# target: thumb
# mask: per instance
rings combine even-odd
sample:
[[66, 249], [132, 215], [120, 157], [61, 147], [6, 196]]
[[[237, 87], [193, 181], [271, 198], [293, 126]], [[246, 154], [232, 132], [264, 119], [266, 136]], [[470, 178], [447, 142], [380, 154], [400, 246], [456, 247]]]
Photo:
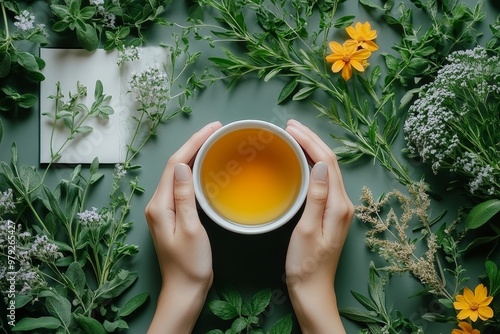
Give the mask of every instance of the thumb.
[[173, 186], [176, 221], [182, 224], [186, 224], [197, 221], [198, 219], [196, 207], [195, 197], [191, 171], [188, 165], [179, 162], [174, 168], [174, 188]]
[[306, 203], [302, 216], [299, 224], [303, 224], [304, 228], [316, 230], [322, 226], [322, 220], [328, 197], [329, 184], [328, 181], [328, 167], [326, 163], [322, 162], [317, 162], [312, 168]]

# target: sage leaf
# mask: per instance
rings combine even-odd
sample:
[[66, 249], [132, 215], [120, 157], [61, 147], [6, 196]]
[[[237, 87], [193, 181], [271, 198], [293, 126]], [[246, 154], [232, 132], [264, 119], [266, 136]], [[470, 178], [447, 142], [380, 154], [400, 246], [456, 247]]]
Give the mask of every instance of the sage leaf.
[[96, 320], [92, 318], [84, 316], [80, 314], [74, 314], [74, 318], [76, 322], [83, 331], [84, 333], [89, 334], [106, 334], [106, 331], [102, 324]]
[[28, 52], [19, 52], [17, 55], [17, 60], [18, 64], [25, 68], [28, 71], [34, 72], [38, 72], [39, 71], [39, 67], [34, 55]]
[[92, 51], [96, 50], [99, 44], [99, 41], [96, 29], [92, 26], [89, 24], [85, 23], [83, 27], [78, 26], [76, 30], [77, 39], [81, 44], [87, 51]]
[[40, 329], [56, 329], [61, 327], [61, 322], [57, 318], [49, 316], [42, 317], [36, 318], [25, 317], [19, 320], [16, 325], [11, 329], [16, 332], [23, 331], [30, 331]]
[[53, 295], [46, 298], [45, 305], [47, 309], [52, 316], [57, 317], [65, 328], [69, 328], [71, 321], [71, 304], [69, 300], [57, 294], [53, 294]]
[[128, 316], [147, 301], [149, 297], [149, 293], [143, 293], [134, 297], [129, 300], [122, 306], [118, 312], [118, 315], [122, 317]]
[[83, 295], [84, 290], [86, 282], [86, 277], [81, 265], [77, 262], [72, 262], [66, 271], [65, 275], [69, 282], [73, 287], [75, 291], [78, 295]]
[[492, 199], [478, 204], [470, 211], [465, 220], [465, 225], [470, 229], [475, 229], [481, 227], [500, 211], [500, 199]]
[[134, 283], [138, 276], [137, 272], [130, 272], [126, 270], [121, 270], [112, 280], [108, 281], [102, 285], [96, 290], [96, 294], [98, 298], [98, 301], [101, 301], [119, 296], [129, 287]]

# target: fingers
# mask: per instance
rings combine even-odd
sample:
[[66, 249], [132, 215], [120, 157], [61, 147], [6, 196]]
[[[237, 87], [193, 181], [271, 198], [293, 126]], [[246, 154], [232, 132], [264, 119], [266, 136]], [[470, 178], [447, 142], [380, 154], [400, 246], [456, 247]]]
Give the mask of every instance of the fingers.
[[294, 120], [290, 120], [286, 129], [297, 141], [314, 163], [322, 161], [329, 165], [330, 178], [329, 178], [332, 194], [335, 198], [341, 198], [348, 199], [344, 186], [340, 170], [335, 155], [329, 147], [312, 131], [309, 128]]
[[173, 191], [176, 219], [176, 229], [180, 227], [189, 228], [199, 224], [199, 220], [196, 207], [195, 197], [191, 170], [188, 165], [181, 163], [174, 166], [174, 187]]
[[302, 217], [306, 218], [299, 221], [298, 226], [301, 229], [302, 233], [309, 235], [321, 229], [322, 225], [324, 212], [327, 204], [329, 186], [328, 179], [328, 165], [323, 162], [317, 162], [312, 169], [306, 203]]
[[[309, 128], [294, 120], [290, 120], [286, 129], [297, 141], [314, 163], [321, 161], [328, 165], [328, 190], [329, 192], [324, 214], [328, 219], [337, 218], [336, 220], [347, 220], [349, 215], [352, 215], [352, 204], [345, 190], [340, 170], [335, 155], [329, 147], [312, 131]], [[325, 224], [323, 228], [326, 235], [334, 233], [336, 228], [335, 224]]]

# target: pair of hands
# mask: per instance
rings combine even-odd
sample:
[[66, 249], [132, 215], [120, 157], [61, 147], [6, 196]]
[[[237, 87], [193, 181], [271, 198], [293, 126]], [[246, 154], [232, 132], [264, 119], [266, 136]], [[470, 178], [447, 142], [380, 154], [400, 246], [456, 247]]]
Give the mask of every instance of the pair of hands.
[[[346, 193], [336, 157], [327, 145], [311, 130], [295, 120], [289, 120], [286, 130], [302, 147], [314, 165], [312, 169], [306, 204], [303, 213], [292, 234], [286, 260], [286, 279], [291, 301], [303, 333], [345, 333], [338, 311], [334, 289], [334, 280], [340, 255], [353, 215], [353, 206]], [[148, 333], [191, 333], [213, 281], [212, 258], [210, 244], [207, 234], [199, 219], [197, 212], [191, 171], [188, 165], [194, 158], [198, 150], [210, 135], [222, 126], [219, 121], [207, 125], [191, 137], [168, 161], [155, 193], [145, 209], [146, 216], [155, 246], [162, 276], [162, 286], [155, 314]]]

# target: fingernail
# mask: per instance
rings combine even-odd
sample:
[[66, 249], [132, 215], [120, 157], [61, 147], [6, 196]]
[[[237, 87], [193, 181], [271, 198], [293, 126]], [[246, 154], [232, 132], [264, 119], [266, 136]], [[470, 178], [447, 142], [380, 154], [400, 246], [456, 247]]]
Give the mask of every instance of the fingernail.
[[221, 122], [217, 121], [214, 121], [214, 122], [209, 123], [203, 127], [203, 128], [199, 130], [199, 132], [204, 131], [204, 130], [212, 128], [213, 126]]
[[189, 167], [186, 164], [180, 163], [176, 165], [174, 169], [174, 176], [176, 181], [188, 181], [190, 178], [190, 171]]
[[325, 182], [327, 178], [328, 174], [328, 167], [326, 163], [322, 162], [317, 162], [314, 166], [312, 172], [312, 179], [316, 181], [318, 181]]

